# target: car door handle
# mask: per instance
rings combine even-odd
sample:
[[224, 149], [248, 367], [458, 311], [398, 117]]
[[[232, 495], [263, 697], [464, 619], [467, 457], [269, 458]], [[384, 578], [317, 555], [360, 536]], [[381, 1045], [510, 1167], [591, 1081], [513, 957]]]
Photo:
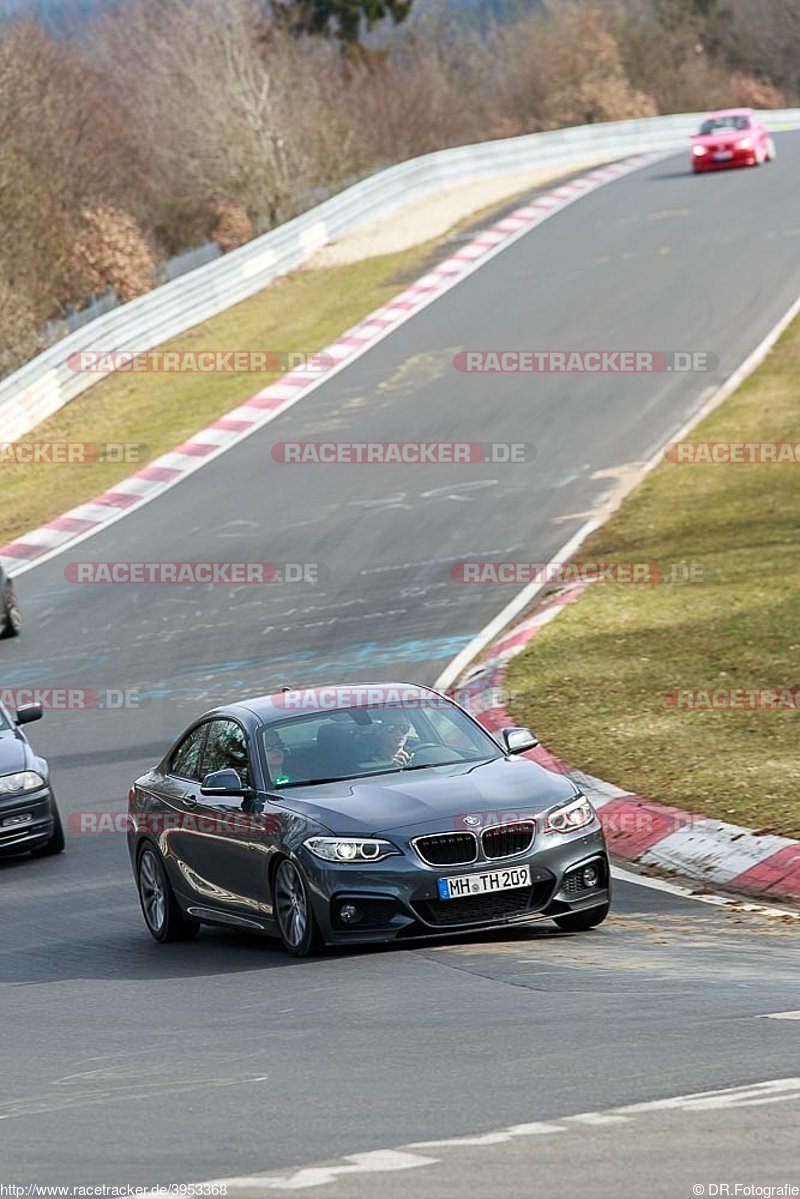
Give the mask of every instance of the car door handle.
[[193, 809], [197, 807], [198, 801], [196, 796], [192, 795], [184, 796], [182, 801], [184, 806], [188, 808]]

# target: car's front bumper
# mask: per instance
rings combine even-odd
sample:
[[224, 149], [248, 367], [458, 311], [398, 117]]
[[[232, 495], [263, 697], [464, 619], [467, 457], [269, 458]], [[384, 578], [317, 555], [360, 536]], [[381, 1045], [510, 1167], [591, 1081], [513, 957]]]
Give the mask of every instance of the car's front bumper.
[[53, 836], [55, 804], [49, 785], [26, 793], [0, 797], [0, 855], [26, 852], [44, 845]]
[[692, 156], [692, 165], [695, 172], [700, 173], [707, 171], [722, 170], [756, 165], [757, 155], [755, 149], [744, 151], [734, 151], [731, 159], [714, 159], [713, 154]]
[[[562, 915], [607, 903], [610, 897], [610, 873], [604, 837], [598, 823], [585, 834], [541, 839], [528, 853], [506, 859], [482, 860], [471, 865], [430, 867], [416, 860], [412, 850], [368, 866], [342, 866], [321, 862], [304, 848], [298, 856], [310, 887], [314, 912], [323, 937], [328, 944], [351, 944], [437, 936], [527, 922]], [[447, 900], [440, 900], [436, 883], [442, 877], [475, 874], [524, 864], [531, 865], [531, 886]], [[591, 861], [599, 866], [598, 884], [588, 888], [580, 886], [582, 868]], [[356, 923], [346, 924], [341, 915], [341, 907], [350, 904], [362, 913]]]

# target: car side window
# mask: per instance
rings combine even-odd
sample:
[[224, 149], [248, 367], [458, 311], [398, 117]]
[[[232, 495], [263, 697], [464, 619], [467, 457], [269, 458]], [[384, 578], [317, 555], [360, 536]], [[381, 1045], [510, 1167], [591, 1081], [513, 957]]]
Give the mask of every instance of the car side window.
[[218, 719], [210, 723], [208, 737], [202, 757], [202, 777], [210, 773], [224, 769], [235, 769], [246, 786], [250, 787], [252, 775], [250, 770], [248, 748], [245, 733], [238, 723], [229, 719]]
[[178, 746], [171, 757], [169, 767], [170, 773], [178, 776], [196, 781], [200, 780], [200, 763], [201, 753], [207, 730], [207, 724], [202, 724], [189, 733]]

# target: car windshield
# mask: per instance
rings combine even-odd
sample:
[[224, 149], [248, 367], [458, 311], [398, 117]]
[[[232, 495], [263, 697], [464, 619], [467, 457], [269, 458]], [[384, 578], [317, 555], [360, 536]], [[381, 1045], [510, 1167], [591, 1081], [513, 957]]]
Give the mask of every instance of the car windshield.
[[493, 738], [455, 707], [434, 696], [430, 702], [416, 707], [365, 706], [299, 715], [272, 724], [261, 730], [261, 739], [270, 787], [280, 788], [397, 772], [428, 766], [474, 763], [503, 755]]
[[720, 132], [735, 130], [745, 130], [750, 128], [750, 122], [748, 117], [739, 115], [740, 116], [732, 116], [709, 118], [702, 123], [700, 130], [700, 135], [708, 135]]

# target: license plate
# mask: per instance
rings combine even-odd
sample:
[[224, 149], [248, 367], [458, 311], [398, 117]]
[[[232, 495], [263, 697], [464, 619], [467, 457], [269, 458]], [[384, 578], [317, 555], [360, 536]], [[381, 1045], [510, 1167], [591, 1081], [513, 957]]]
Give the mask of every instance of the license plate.
[[718, 151], [713, 154], [714, 161], [720, 161], [729, 160], [733, 158], [733, 151]]
[[529, 865], [515, 867], [443, 878], [438, 880], [438, 888], [439, 898], [443, 900], [454, 899], [472, 895], [490, 893], [529, 886], [531, 882], [531, 871]]

